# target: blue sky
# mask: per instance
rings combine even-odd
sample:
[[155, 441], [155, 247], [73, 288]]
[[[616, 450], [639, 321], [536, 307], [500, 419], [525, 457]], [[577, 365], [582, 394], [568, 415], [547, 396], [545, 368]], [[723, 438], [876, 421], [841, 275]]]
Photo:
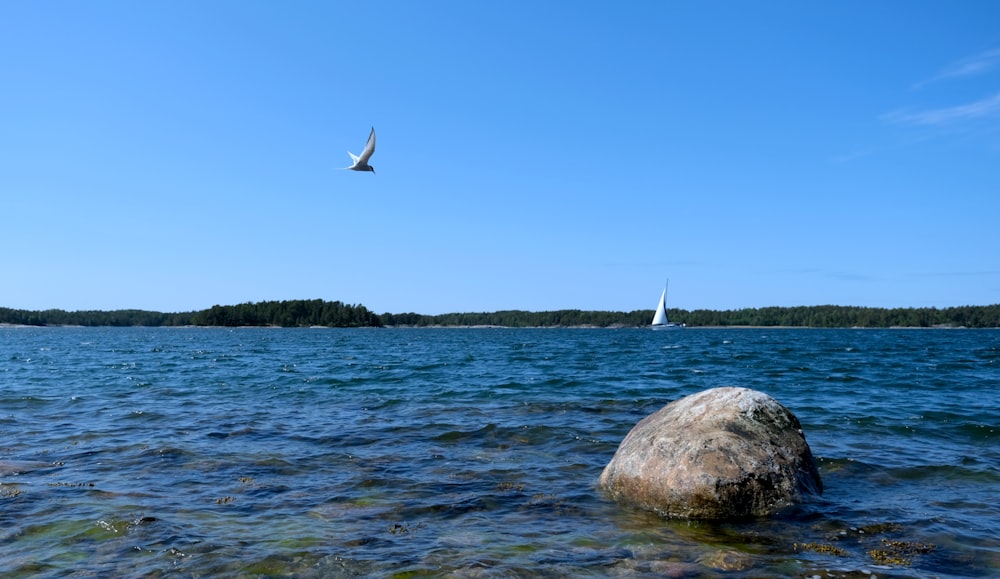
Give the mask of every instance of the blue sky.
[[[361, 304], [379, 313], [578, 309], [613, 310], [653, 309], [666, 278], [670, 278], [670, 306], [687, 309], [837, 304], [882, 307], [942, 307], [1000, 303], [1000, 3], [991, 1], [699, 2], [401, 2], [119, 1], [86, 2], [0, 2], [0, 244], [4, 249], [0, 306], [17, 308], [194, 310], [249, 301], [321, 298]], [[374, 174], [343, 171], [374, 125], [378, 135]]]

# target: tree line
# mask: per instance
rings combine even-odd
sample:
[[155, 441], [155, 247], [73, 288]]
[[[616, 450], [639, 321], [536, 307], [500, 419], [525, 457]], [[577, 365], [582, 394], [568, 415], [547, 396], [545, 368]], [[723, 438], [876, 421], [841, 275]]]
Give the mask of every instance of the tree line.
[[517, 310], [509, 310], [487, 313], [453, 313], [438, 315], [425, 315], [413, 313], [395, 314], [382, 314], [381, 319], [384, 326], [414, 326], [418, 327], [441, 326], [490, 326], [513, 327], [555, 327], [578, 326], [609, 327], [637, 327], [649, 324], [653, 314], [653, 310], [640, 310], [629, 312], [605, 311], [564, 310], [537, 312]]
[[[1000, 328], [1000, 304], [988, 306], [968, 306], [945, 308], [877, 308], [827, 305], [816, 306], [749, 308], [734, 310], [698, 310], [668, 309], [668, 316], [671, 321], [693, 326], [742, 326], [834, 328], [854, 327], [877, 328], [904, 327], [947, 327]], [[456, 313], [430, 316], [412, 313], [402, 314], [383, 314], [380, 319], [385, 326], [488, 326], [521, 327], [578, 326], [613, 327], [640, 327], [649, 325], [653, 314], [653, 310], [639, 310], [628, 312], [566, 310], [543, 312], [515, 311], [484, 313]]]
[[160, 326], [182, 326], [193, 325], [193, 313], [165, 313], [141, 310], [87, 311], [69, 311], [54, 309], [35, 311], [0, 307], [0, 323], [7, 324], [37, 326], [62, 325], [85, 326], [111, 326], [116, 327], [139, 326], [155, 327]]
[[1000, 328], [1000, 304], [986, 306], [967, 306], [944, 308], [879, 308], [829, 305], [813, 306], [750, 308], [720, 311], [712, 310], [677, 311], [668, 313], [671, 320], [699, 326], [779, 326], [825, 328], [848, 327], [880, 328], [901, 327], [939, 327]]
[[299, 327], [319, 326], [334, 327], [378, 327], [382, 325], [379, 316], [370, 311], [362, 305], [350, 305], [337, 301], [330, 302], [318, 299], [314, 300], [274, 301], [241, 304], [234, 306], [222, 306], [216, 305], [209, 309], [193, 314], [192, 324], [202, 326], [266, 326]]
[[[560, 327], [578, 326], [601, 327], [641, 327], [650, 324], [653, 310], [611, 311], [563, 310], [539, 312], [512, 310], [483, 313], [454, 313], [438, 315], [407, 313], [377, 315], [361, 305], [316, 299], [312, 300], [268, 301], [227, 306], [216, 305], [206, 310], [180, 313], [167, 313], [139, 310], [89, 311], [67, 311], [56, 309], [37, 311], [0, 308], [0, 323], [37, 326], [56, 325], [100, 326], [195, 326], [366, 327], [401, 326], [422, 327], [445, 326]], [[1000, 328], [1000, 304], [987, 306], [968, 306], [945, 308], [876, 308], [830, 305], [814, 306], [750, 308], [734, 310], [697, 310], [669, 309], [670, 320], [693, 326], [778, 326], [824, 328], [845, 327], [883, 328], [896, 327], [939, 327]]]
[[216, 305], [206, 310], [180, 313], [166, 313], [138, 310], [92, 311], [79, 311], [69, 312], [58, 309], [35, 311], [0, 308], [0, 323], [37, 326], [58, 325], [97, 326], [265, 326], [296, 327], [320, 326], [335, 327], [378, 327], [382, 325], [380, 317], [361, 305], [351, 305], [336, 301], [316, 300], [267, 301], [226, 306]]

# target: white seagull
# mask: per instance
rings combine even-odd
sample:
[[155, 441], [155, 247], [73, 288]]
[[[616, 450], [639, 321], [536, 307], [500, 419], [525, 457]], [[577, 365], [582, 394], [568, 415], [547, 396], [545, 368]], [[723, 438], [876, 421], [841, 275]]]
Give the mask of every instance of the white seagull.
[[368, 171], [375, 172], [373, 167], [367, 163], [374, 152], [376, 140], [374, 128], [372, 127], [371, 133], [363, 150], [359, 157], [348, 151], [349, 156], [351, 157], [354, 163], [352, 166], [345, 168], [348, 169], [358, 171]]

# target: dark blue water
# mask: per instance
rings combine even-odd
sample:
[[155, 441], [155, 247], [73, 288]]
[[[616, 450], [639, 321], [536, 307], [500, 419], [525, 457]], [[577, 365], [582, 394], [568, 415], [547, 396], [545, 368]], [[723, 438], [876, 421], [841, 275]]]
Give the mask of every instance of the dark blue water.
[[[510, 577], [657, 577], [1000, 577], [1000, 332], [985, 330], [831, 330], [691, 329], [675, 332], [581, 329], [113, 329], [0, 327], [0, 573], [10, 577], [79, 576]], [[596, 480], [624, 436], [640, 419], [679, 397], [724, 384], [754, 388], [774, 396], [800, 418], [826, 487], [823, 497], [766, 520], [720, 523], [674, 522], [619, 507], [597, 491]]]

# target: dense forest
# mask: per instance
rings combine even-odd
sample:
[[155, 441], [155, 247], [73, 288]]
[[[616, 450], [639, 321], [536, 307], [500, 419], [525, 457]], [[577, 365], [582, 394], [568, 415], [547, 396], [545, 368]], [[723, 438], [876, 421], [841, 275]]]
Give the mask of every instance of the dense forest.
[[[668, 309], [669, 320], [690, 326], [774, 326], [831, 328], [836, 327], [863, 327], [878, 328], [901, 327], [950, 327], [993, 328], [1000, 327], [1000, 304], [989, 306], [970, 306], [940, 309], [932, 308], [901, 308], [891, 309], [839, 306], [816, 306], [749, 308], [736, 310], [694, 310]], [[652, 309], [623, 312], [561, 310], [546, 312], [504, 311], [489, 313], [465, 313], [430, 316], [415, 314], [383, 314], [381, 318], [383, 325], [434, 326], [474, 326], [479, 325], [513, 327], [557, 326], [640, 327], [649, 324], [653, 314]]]
[[[600, 327], [640, 327], [648, 325], [652, 317], [652, 310], [639, 310], [628, 312], [568, 310], [537, 312], [513, 310], [488, 313], [457, 313], [438, 315], [374, 313], [363, 306], [317, 300], [270, 301], [226, 306], [216, 305], [206, 310], [182, 313], [165, 313], [139, 310], [85, 311], [69, 312], [57, 309], [38, 311], [20, 310], [0, 307], [0, 323], [20, 325], [135, 326], [194, 326], [359, 327], [408, 326], [419, 327], [452, 326], [555, 327], [583, 326]], [[987, 306], [968, 306], [948, 308], [900, 308], [890, 309], [844, 306], [815, 306], [748, 308], [736, 310], [693, 310], [669, 309], [670, 320], [691, 326], [777, 326], [822, 328], [845, 327], [885, 328], [892, 327], [947, 327], [1000, 328], [1000, 304]]]
[[202, 326], [270, 326], [293, 327], [323, 326], [332, 327], [378, 327], [382, 325], [379, 316], [371, 312], [362, 305], [348, 305], [338, 301], [329, 302], [318, 300], [273, 301], [240, 304], [235, 306], [214, 306], [208, 310], [194, 313], [191, 324]]
[[61, 310], [30, 311], [0, 308], [0, 323], [28, 325], [131, 326], [269, 326], [292, 327], [324, 326], [331, 327], [378, 327], [382, 325], [379, 316], [360, 305], [348, 305], [338, 301], [316, 300], [271, 301], [225, 306], [216, 305], [209, 309], [197, 312], [175, 313], [164, 313], [136, 310], [90, 311], [69, 312]]

